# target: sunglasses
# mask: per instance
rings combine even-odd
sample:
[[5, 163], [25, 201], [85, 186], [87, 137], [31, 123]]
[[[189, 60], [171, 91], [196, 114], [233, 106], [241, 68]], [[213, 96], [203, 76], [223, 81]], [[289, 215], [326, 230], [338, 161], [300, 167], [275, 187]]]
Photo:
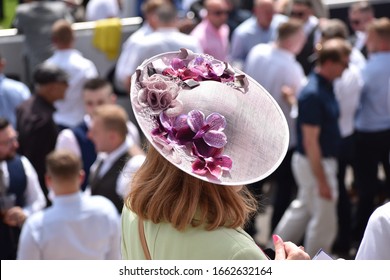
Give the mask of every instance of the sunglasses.
[[218, 10], [216, 11], [212, 11], [208, 12], [216, 16], [229, 15], [230, 11], [226, 10]]

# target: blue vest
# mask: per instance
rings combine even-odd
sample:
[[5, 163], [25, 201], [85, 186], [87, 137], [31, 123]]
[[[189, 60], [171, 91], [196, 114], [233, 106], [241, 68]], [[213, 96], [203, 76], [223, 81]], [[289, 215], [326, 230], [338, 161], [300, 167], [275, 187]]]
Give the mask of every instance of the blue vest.
[[[27, 187], [27, 179], [23, 165], [21, 159], [18, 154], [15, 158], [6, 162], [9, 174], [10, 181], [8, 186], [7, 193], [12, 193], [16, 195], [16, 205], [22, 207], [25, 205], [25, 199], [24, 195]], [[20, 227], [11, 227], [2, 222], [2, 219], [0, 222], [0, 259], [4, 260], [7, 259], [16, 259], [17, 248], [20, 232]]]
[[94, 144], [93, 143], [87, 136], [88, 130], [88, 128], [85, 122], [83, 122], [71, 129], [75, 136], [78, 142], [81, 151], [81, 155], [83, 164], [83, 169], [85, 173], [85, 177], [83, 182], [82, 183], [81, 188], [84, 192], [85, 189], [88, 184], [88, 180], [90, 168], [96, 159], [97, 155]]
[[24, 168], [19, 154], [12, 159], [8, 161], [7, 160], [7, 164], [9, 175], [10, 180], [9, 185], [7, 192], [8, 193], [14, 193], [16, 196], [16, 205], [22, 207], [24, 207], [25, 203], [25, 197], [24, 195], [26, 190], [27, 184], [27, 180]]

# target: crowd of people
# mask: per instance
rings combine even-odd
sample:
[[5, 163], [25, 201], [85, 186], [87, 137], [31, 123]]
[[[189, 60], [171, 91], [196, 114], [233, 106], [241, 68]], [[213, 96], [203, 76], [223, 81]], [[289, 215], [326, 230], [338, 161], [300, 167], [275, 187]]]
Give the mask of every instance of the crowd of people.
[[[390, 232], [388, 201], [390, 197], [390, 69], [390, 18], [375, 18], [375, 9], [365, 0], [350, 4], [346, 21], [329, 17], [327, 6], [316, 0], [261, 0], [245, 1], [223, 0], [185, 1], [155, 0], [138, 1], [139, 13], [144, 19], [142, 26], [126, 40], [117, 59], [112, 80], [101, 76], [93, 61], [85, 58], [75, 47], [76, 38], [71, 24], [76, 21], [120, 17], [124, 0], [54, 1], [30, 0], [16, 6], [13, 26], [25, 36], [26, 84], [6, 77], [6, 63], [12, 63], [12, 57], [0, 57], [0, 229], [1, 259], [121, 259], [172, 258], [263, 259], [270, 258], [259, 249], [275, 246], [276, 259], [312, 259], [320, 248], [336, 257], [366, 259], [390, 259], [389, 253], [377, 241], [385, 241]], [[256, 238], [256, 218], [268, 199], [272, 207], [270, 243], [260, 244]], [[130, 118], [125, 109], [116, 103], [116, 95], [124, 93], [130, 97], [135, 118]], [[234, 102], [219, 95], [218, 90], [233, 96]], [[273, 194], [263, 192], [265, 183], [271, 184]], [[268, 92], [276, 103], [262, 100]], [[287, 121], [278, 123], [277, 113], [282, 114]], [[195, 162], [189, 162], [189, 154], [196, 157]], [[210, 90], [215, 97], [206, 96]]]

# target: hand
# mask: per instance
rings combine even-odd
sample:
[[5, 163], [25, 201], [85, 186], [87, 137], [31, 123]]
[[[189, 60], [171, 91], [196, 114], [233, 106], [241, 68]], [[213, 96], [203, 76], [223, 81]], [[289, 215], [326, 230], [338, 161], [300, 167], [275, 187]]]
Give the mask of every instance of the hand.
[[310, 256], [305, 252], [303, 247], [302, 246], [298, 247], [294, 243], [290, 242], [285, 242], [277, 235], [273, 235], [273, 239], [275, 248], [275, 260], [310, 260]]
[[283, 97], [286, 102], [291, 106], [295, 105], [297, 103], [296, 94], [295, 96], [295, 91], [290, 87], [286, 86], [282, 86], [281, 91]]
[[332, 198], [332, 194], [330, 186], [326, 183], [320, 183], [319, 186], [319, 193], [320, 197], [327, 200], [331, 200]]
[[10, 226], [17, 227], [21, 227], [27, 217], [23, 211], [24, 210], [20, 207], [17, 206], [13, 207], [8, 210], [7, 211], [4, 216], [4, 223], [5, 223]]

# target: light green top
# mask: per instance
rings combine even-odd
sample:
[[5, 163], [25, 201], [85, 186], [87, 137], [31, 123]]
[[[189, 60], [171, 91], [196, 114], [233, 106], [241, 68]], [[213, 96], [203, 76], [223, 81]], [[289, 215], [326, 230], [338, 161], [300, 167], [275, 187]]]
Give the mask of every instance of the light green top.
[[[189, 226], [185, 231], [179, 231], [172, 227], [171, 224], [162, 222], [155, 224], [149, 220], [144, 220], [145, 235], [150, 253], [152, 259], [159, 260], [200, 260], [204, 259], [209, 260], [264, 260], [268, 258], [265, 255], [249, 235], [240, 228], [236, 229], [232, 229], [221, 227], [215, 230], [207, 231], [202, 226], [194, 227]], [[136, 215], [125, 207], [122, 213], [122, 259], [141, 260], [145, 259], [139, 236], [138, 227], [138, 219]]]

